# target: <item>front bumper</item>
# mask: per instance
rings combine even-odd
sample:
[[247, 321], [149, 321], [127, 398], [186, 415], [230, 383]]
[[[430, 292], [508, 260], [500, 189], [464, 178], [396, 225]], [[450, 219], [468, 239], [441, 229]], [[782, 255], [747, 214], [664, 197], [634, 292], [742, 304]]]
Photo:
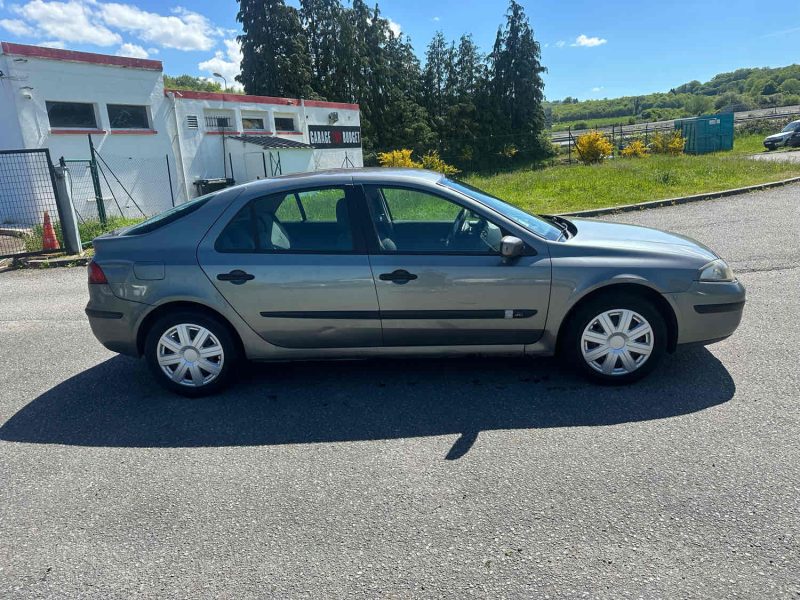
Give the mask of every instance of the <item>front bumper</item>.
[[100, 343], [110, 350], [119, 353], [138, 357], [137, 338], [137, 325], [146, 311], [151, 307], [146, 304], [120, 299], [114, 295], [109, 285], [89, 285], [90, 299], [85, 310], [93, 333]]
[[678, 324], [678, 344], [712, 343], [728, 337], [736, 330], [742, 318], [746, 295], [744, 286], [738, 281], [731, 282], [694, 282], [689, 291], [671, 295], [676, 309]]

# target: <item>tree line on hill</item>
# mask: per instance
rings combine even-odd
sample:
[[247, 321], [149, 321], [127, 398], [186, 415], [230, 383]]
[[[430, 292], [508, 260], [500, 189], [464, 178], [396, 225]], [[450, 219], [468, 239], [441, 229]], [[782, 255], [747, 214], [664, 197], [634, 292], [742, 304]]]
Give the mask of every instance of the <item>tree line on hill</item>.
[[616, 119], [620, 121], [641, 122], [672, 119], [716, 112], [731, 112], [800, 104], [800, 64], [777, 68], [746, 68], [717, 75], [705, 83], [695, 80], [672, 89], [668, 92], [608, 99], [580, 101], [576, 98], [568, 97], [560, 101], [545, 103], [545, 112], [548, 123], [556, 127], [560, 124], [569, 124], [580, 129], [580, 122], [601, 119]]
[[553, 150], [544, 132], [545, 120], [543, 108], [544, 92], [540, 47], [522, 7], [516, 0], [510, 0], [504, 23], [498, 29], [494, 45], [489, 55], [483, 55], [468, 34], [454, 42], [437, 33], [426, 49], [424, 66], [415, 55], [410, 39], [393, 31], [389, 20], [382, 17], [378, 6], [371, 8], [362, 0], [355, 0], [347, 8], [338, 0], [301, 0], [299, 9], [286, 5], [283, 0], [239, 0], [238, 20], [244, 32], [240, 36], [243, 57], [239, 79], [248, 94], [296, 97], [360, 104], [365, 161], [373, 163], [378, 152], [408, 147], [419, 154], [435, 149], [449, 162], [473, 168], [497, 165], [504, 162], [544, 158]]

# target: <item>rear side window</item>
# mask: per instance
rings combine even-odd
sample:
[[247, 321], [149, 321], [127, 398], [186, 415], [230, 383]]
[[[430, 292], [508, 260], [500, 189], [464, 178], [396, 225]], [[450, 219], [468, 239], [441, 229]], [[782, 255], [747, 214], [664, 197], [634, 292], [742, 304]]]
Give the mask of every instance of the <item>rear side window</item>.
[[345, 188], [333, 187], [320, 189], [286, 192], [255, 199], [242, 208], [221, 233], [215, 244], [216, 250], [220, 252], [284, 252], [339, 253], [353, 251], [354, 245]]
[[124, 231], [122, 235], [139, 235], [151, 232], [188, 215], [197, 210], [214, 197], [216, 193], [203, 196], [196, 199], [163, 212], [140, 223]]

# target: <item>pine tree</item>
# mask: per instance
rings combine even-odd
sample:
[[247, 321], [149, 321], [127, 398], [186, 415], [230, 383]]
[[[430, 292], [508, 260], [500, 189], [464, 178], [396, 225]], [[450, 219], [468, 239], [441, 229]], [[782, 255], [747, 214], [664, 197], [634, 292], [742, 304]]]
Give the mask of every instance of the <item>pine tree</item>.
[[505, 26], [499, 29], [490, 59], [491, 69], [491, 101], [498, 108], [494, 115], [494, 130], [508, 140], [512, 140], [522, 156], [537, 157], [546, 151], [546, 146], [541, 136], [545, 122], [542, 104], [544, 97], [544, 86], [542, 75], [546, 70], [540, 63], [540, 48], [533, 36], [533, 32], [522, 7], [516, 0], [510, 0]]
[[308, 45], [308, 52], [312, 71], [311, 86], [319, 97], [327, 99], [339, 98], [343, 101], [346, 91], [337, 80], [337, 70], [338, 64], [342, 57], [340, 53], [345, 49], [341, 38], [342, 30], [342, 7], [339, 0], [301, 0], [300, 19], [305, 32]]
[[307, 41], [296, 9], [285, 5], [284, 0], [239, 0], [240, 8], [236, 18], [242, 25], [243, 34], [238, 37], [242, 48], [241, 74], [237, 78], [244, 86], [247, 93], [251, 94], [296, 97], [314, 97], [314, 91], [311, 85], [311, 64], [307, 49]]

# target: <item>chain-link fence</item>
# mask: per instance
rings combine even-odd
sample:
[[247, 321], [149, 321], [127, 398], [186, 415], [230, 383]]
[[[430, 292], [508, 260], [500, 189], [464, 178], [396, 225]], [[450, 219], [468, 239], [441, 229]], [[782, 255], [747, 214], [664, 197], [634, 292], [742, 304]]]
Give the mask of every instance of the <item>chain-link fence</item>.
[[95, 159], [64, 159], [67, 169], [72, 201], [80, 220], [105, 220], [109, 215], [127, 218], [139, 218], [159, 213], [174, 205], [174, 194], [168, 158], [141, 158], [106, 155], [94, 152]]
[[56, 190], [55, 176], [48, 149], [32, 149], [30, 150], [10, 150], [0, 151], [0, 258], [60, 249], [62, 245], [60, 233], [60, 221]]

